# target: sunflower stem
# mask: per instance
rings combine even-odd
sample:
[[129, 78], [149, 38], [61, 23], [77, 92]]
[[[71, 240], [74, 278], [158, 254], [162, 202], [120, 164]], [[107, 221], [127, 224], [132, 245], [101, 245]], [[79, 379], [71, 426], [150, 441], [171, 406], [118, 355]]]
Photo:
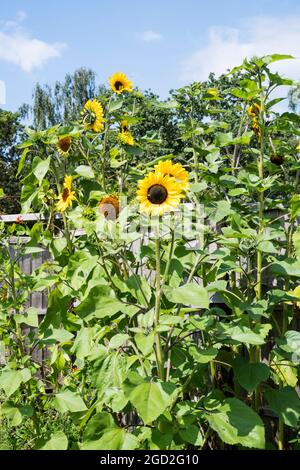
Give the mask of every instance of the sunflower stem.
[[156, 290], [155, 305], [155, 316], [154, 320], [155, 334], [155, 340], [157, 369], [158, 377], [162, 380], [164, 380], [164, 359], [161, 341], [160, 333], [158, 330], [160, 322], [161, 295], [161, 273], [160, 246], [159, 223], [161, 219], [159, 217], [157, 231], [155, 235], [155, 249], [156, 265], [155, 286]]
[[[258, 160], [258, 172], [260, 180], [262, 181], [264, 177], [264, 163], [265, 141], [265, 134], [264, 117], [265, 113], [264, 106], [265, 96], [263, 92], [262, 85], [262, 80], [259, 74], [259, 86], [261, 91], [260, 96], [260, 152]], [[262, 296], [262, 283], [263, 261], [262, 251], [258, 247], [257, 252], [257, 274], [256, 293], [256, 297], [257, 301], [261, 300]], [[264, 195], [263, 191], [259, 191], [258, 196], [258, 237], [262, 236], [264, 232]], [[259, 386], [257, 386], [254, 393], [254, 405], [257, 412], [260, 406], [260, 397]], [[254, 354], [254, 358], [255, 362], [260, 362], [261, 358], [261, 351], [260, 346], [256, 346]]]

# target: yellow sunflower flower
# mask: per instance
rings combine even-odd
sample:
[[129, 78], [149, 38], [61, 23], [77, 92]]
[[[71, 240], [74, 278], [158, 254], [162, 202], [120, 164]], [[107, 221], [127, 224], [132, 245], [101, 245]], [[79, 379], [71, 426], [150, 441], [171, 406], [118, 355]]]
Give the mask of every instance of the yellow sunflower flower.
[[95, 132], [99, 132], [103, 129], [104, 125], [104, 113], [102, 105], [95, 99], [91, 100], [88, 100], [85, 105], [82, 113], [83, 117], [83, 122], [86, 130], [91, 130]]
[[120, 203], [118, 197], [112, 194], [113, 195], [109, 195], [105, 196], [100, 200], [99, 205], [99, 209], [101, 214], [108, 220], [115, 220], [117, 217], [120, 211]]
[[126, 120], [122, 120], [120, 126], [121, 132], [127, 132], [129, 129], [129, 122]]
[[137, 198], [140, 203], [140, 210], [153, 215], [162, 215], [163, 213], [173, 211], [179, 205], [181, 197], [184, 197], [182, 191], [182, 186], [180, 183], [176, 182], [174, 178], [157, 172], [151, 172], [142, 180], [138, 182], [139, 187], [137, 194]]
[[256, 133], [258, 138], [258, 142], [260, 142], [260, 138], [261, 134], [260, 127], [257, 121], [257, 119], [253, 119], [252, 127], [254, 132]]
[[66, 136], [59, 138], [56, 145], [57, 147], [58, 152], [63, 156], [67, 156], [72, 146], [72, 138], [69, 136]]
[[133, 146], [135, 142], [134, 143], [134, 139], [132, 135], [129, 131], [125, 131], [118, 134], [118, 139], [120, 142], [122, 144], [130, 146]]
[[257, 103], [253, 103], [247, 110], [248, 113], [251, 118], [253, 118], [257, 117], [260, 112], [260, 107]]
[[189, 177], [188, 173], [180, 163], [172, 164], [174, 163], [170, 160], [165, 160], [167, 161], [161, 161], [154, 167], [155, 171], [164, 175], [168, 175], [174, 178], [176, 182], [180, 183], [181, 187], [183, 191], [187, 191], [189, 188]]
[[58, 196], [58, 201], [56, 205], [56, 209], [60, 212], [64, 212], [69, 206], [72, 206], [72, 201], [75, 200], [75, 195], [71, 188], [72, 186], [72, 177], [67, 175], [65, 177], [62, 193]]
[[296, 148], [296, 150], [300, 151], [300, 139]]
[[116, 73], [112, 75], [109, 79], [109, 81], [111, 88], [115, 93], [120, 94], [124, 92], [124, 91], [131, 92], [132, 92], [132, 83], [123, 72], [116, 72]]

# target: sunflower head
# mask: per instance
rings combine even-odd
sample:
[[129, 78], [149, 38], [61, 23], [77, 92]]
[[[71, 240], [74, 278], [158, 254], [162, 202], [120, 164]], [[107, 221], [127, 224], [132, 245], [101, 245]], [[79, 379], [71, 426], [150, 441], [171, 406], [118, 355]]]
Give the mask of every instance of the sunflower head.
[[57, 145], [58, 152], [63, 156], [67, 156], [72, 146], [72, 139], [69, 135], [59, 138], [56, 145]]
[[125, 132], [129, 131], [129, 122], [126, 120], [122, 120], [120, 126], [120, 128], [121, 132]]
[[99, 205], [99, 209], [101, 214], [108, 220], [116, 220], [120, 211], [120, 203], [118, 197], [112, 194], [113, 195], [109, 195], [105, 196], [100, 200]]
[[67, 175], [65, 177], [62, 193], [58, 196], [58, 201], [56, 205], [56, 209], [60, 212], [64, 212], [69, 206], [72, 206], [72, 201], [75, 200], [75, 195], [71, 188], [72, 186], [72, 177]]
[[161, 161], [156, 165], [155, 166], [155, 172], [161, 173], [161, 174], [170, 176], [174, 178], [176, 182], [180, 183], [181, 187], [183, 191], [187, 191], [189, 188], [189, 177], [188, 173], [180, 163], [172, 164], [174, 163], [170, 160], [165, 160], [167, 161]]
[[270, 159], [272, 163], [279, 166], [283, 164], [283, 160], [284, 160], [282, 155], [277, 154], [273, 154]]
[[254, 119], [253, 122], [252, 126], [253, 130], [256, 134], [259, 142], [260, 142], [261, 133], [259, 124], [258, 123], [256, 119]]
[[103, 129], [104, 125], [104, 114], [102, 105], [95, 99], [87, 101], [82, 112], [82, 117], [84, 126], [86, 130], [91, 130], [95, 132], [99, 132]]
[[140, 207], [141, 211], [154, 215], [162, 215], [163, 213], [173, 211], [179, 205], [181, 197], [184, 197], [182, 191], [182, 185], [176, 181], [173, 177], [156, 172], [150, 172], [144, 179], [139, 182], [139, 187], [137, 193], [137, 198], [140, 203]]
[[116, 73], [112, 75], [109, 79], [109, 81], [111, 88], [115, 93], [120, 94], [124, 92], [124, 91], [131, 92], [132, 92], [132, 83], [123, 72], [116, 72]]
[[300, 151], [300, 139], [296, 148], [297, 151]]
[[251, 118], [254, 118], [258, 116], [260, 112], [260, 108], [259, 104], [255, 103], [253, 103], [247, 110], [248, 113]]
[[134, 143], [134, 139], [132, 135], [129, 131], [125, 131], [118, 134], [118, 139], [120, 143], [124, 145], [133, 146], [135, 142]]

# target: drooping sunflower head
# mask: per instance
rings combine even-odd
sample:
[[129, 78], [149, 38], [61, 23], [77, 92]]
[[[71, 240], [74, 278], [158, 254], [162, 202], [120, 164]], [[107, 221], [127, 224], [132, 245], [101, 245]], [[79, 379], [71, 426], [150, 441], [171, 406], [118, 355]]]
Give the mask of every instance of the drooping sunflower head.
[[56, 145], [59, 153], [63, 156], [67, 156], [72, 146], [72, 137], [67, 135], [59, 138]]
[[254, 118], [258, 116], [260, 112], [260, 108], [259, 104], [258, 104], [254, 102], [247, 110], [248, 113], [251, 118]]
[[84, 124], [86, 130], [91, 130], [95, 132], [99, 132], [103, 129], [104, 125], [104, 113], [102, 105], [95, 99], [91, 100], [88, 100], [84, 106], [82, 113], [83, 124]]
[[273, 154], [270, 159], [272, 163], [278, 166], [282, 165], [284, 160], [283, 156], [279, 154]]
[[139, 187], [137, 193], [137, 198], [140, 203], [140, 211], [146, 212], [155, 216], [164, 214], [163, 213], [172, 211], [178, 207], [180, 200], [183, 196], [181, 184], [175, 181], [173, 177], [156, 172], [150, 172], [144, 179], [139, 182]]
[[260, 127], [258, 123], [256, 117], [254, 120], [253, 118], [252, 126], [253, 130], [256, 134], [258, 138], [258, 141], [260, 141], [261, 134]]
[[120, 143], [124, 145], [133, 146], [135, 142], [134, 143], [134, 139], [132, 135], [129, 131], [125, 131], [118, 134], [118, 139]]
[[167, 161], [161, 161], [154, 167], [156, 172], [173, 177], [174, 177], [175, 181], [181, 184], [182, 191], [187, 191], [189, 188], [189, 177], [188, 173], [180, 163], [172, 164], [174, 163], [170, 160], [165, 160]]
[[113, 195], [109, 195], [105, 196], [100, 200], [99, 205], [99, 209], [101, 214], [108, 220], [116, 220], [119, 214], [120, 210], [120, 203], [118, 197], [112, 194]]
[[56, 209], [60, 212], [64, 212], [69, 206], [72, 206], [72, 201], [75, 200], [75, 195], [71, 188], [72, 188], [72, 177], [67, 175], [65, 177], [62, 193], [58, 196], [58, 201], [56, 205]]
[[129, 122], [126, 120], [122, 120], [120, 126], [120, 128], [121, 132], [125, 132], [129, 131]]
[[124, 92], [124, 91], [131, 92], [132, 92], [132, 83], [125, 74], [126, 73], [120, 72], [116, 72], [116, 73], [112, 75], [109, 79], [109, 81], [111, 88], [115, 93], [120, 94]]

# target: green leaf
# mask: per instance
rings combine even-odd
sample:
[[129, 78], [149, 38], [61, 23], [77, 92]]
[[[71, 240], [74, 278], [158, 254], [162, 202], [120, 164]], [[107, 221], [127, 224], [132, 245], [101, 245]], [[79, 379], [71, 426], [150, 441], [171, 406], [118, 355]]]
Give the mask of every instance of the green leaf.
[[208, 363], [214, 359], [217, 355], [219, 351], [217, 348], [212, 347], [205, 349], [200, 349], [194, 345], [189, 348], [189, 352], [194, 359], [199, 363], [204, 364]]
[[95, 177], [94, 171], [93, 170], [90, 166], [86, 165], [79, 165], [75, 170], [76, 173], [82, 177], [86, 179], [94, 179]]
[[112, 296], [113, 292], [108, 286], [104, 285], [97, 285], [92, 288], [89, 293], [88, 297], [81, 302], [79, 306], [75, 308], [76, 313], [83, 319], [90, 318], [103, 318], [107, 316], [114, 316], [117, 312], [122, 311], [123, 305], [118, 299]]
[[291, 218], [294, 219], [300, 214], [300, 194], [296, 194], [292, 196], [290, 203], [290, 210]]
[[83, 436], [83, 442], [96, 441], [100, 439], [106, 430], [111, 429], [117, 427], [111, 414], [107, 412], [101, 412], [95, 414], [88, 423]]
[[210, 425], [217, 433], [223, 442], [231, 445], [240, 444], [246, 447], [264, 449], [265, 445], [264, 427], [261, 418], [252, 409], [236, 398], [226, 398], [221, 407], [211, 414], [207, 414], [206, 417]]
[[81, 447], [82, 450], [127, 450], [131, 450], [135, 449], [138, 445], [138, 439], [134, 435], [129, 433], [124, 429], [116, 427], [105, 432], [99, 440], [95, 441], [91, 441], [84, 443]]
[[187, 442], [196, 446], [201, 446], [203, 443], [203, 435], [201, 431], [198, 427], [193, 424], [189, 424], [185, 429], [180, 429], [179, 431], [179, 435], [183, 441]]
[[68, 389], [55, 395], [55, 397], [53, 401], [56, 408], [59, 412], [64, 413], [69, 411], [72, 412], [77, 412], [86, 411], [87, 409], [86, 405], [81, 397], [78, 392], [74, 392]]
[[44, 178], [47, 173], [49, 169], [51, 159], [50, 155], [46, 160], [43, 160], [38, 157], [35, 157], [32, 164], [33, 172], [33, 173], [38, 180], [40, 184]]
[[209, 297], [206, 289], [203, 287], [195, 283], [189, 283], [177, 288], [165, 287], [165, 293], [167, 297], [171, 302], [186, 305], [190, 305], [196, 308], [209, 308]]
[[295, 353], [300, 359], [300, 332], [292, 330], [290, 330], [285, 333], [285, 337], [284, 340], [278, 340], [278, 344], [279, 344], [281, 349], [288, 352]]
[[136, 344], [138, 348], [142, 353], [145, 356], [149, 355], [153, 350], [154, 338], [154, 331], [152, 331], [147, 335], [143, 333], [137, 333], [134, 338]]
[[269, 404], [271, 409], [277, 413], [279, 417], [283, 420], [286, 425], [292, 427], [297, 428], [299, 422], [300, 412], [300, 399], [297, 393], [293, 388], [289, 387], [285, 387], [280, 390], [266, 390], [265, 396]]
[[272, 274], [283, 276], [283, 277], [290, 276], [300, 277], [300, 261], [298, 261], [291, 259], [286, 258], [286, 259], [279, 261], [281, 260], [275, 260], [271, 266], [271, 270]]
[[237, 341], [247, 344], [261, 345], [265, 343], [265, 338], [271, 328], [271, 324], [263, 324], [261, 325], [257, 324], [253, 330], [246, 326], [242, 325], [231, 326], [224, 324], [219, 323], [218, 328], [220, 334], [219, 338]]
[[18, 168], [16, 176], [19, 176], [24, 166], [26, 158], [27, 155], [30, 150], [30, 148], [25, 148], [23, 151], [19, 161]]
[[126, 358], [121, 355], [118, 351], [113, 351], [112, 353], [99, 359], [100, 360], [96, 361], [93, 367], [92, 378], [92, 384], [98, 391], [99, 396], [107, 390], [107, 389], [112, 387], [121, 388], [122, 385], [127, 373], [127, 362]]
[[94, 336], [93, 328], [89, 327], [81, 327], [81, 328], [77, 334], [76, 338], [72, 347], [71, 350], [76, 356], [76, 357], [80, 359], [84, 359], [87, 355], [88, 356], [91, 350], [92, 346], [93, 334]]
[[137, 386], [131, 393], [129, 397], [132, 404], [136, 409], [139, 415], [142, 419], [145, 425], [152, 423], [156, 419], [172, 404], [176, 396], [177, 392], [176, 386], [170, 383], [160, 382], [146, 382]]
[[29, 307], [23, 315], [15, 314], [15, 320], [19, 323], [23, 323], [33, 327], [38, 327], [39, 323], [38, 316], [38, 311], [37, 309], [33, 307]]
[[295, 59], [295, 57], [291, 55], [287, 54], [270, 54], [272, 55], [267, 55], [263, 57], [262, 58], [262, 62], [267, 65], [268, 65], [271, 63], [283, 60], [290, 59]]
[[52, 433], [48, 439], [42, 439], [38, 440], [36, 447], [37, 450], [67, 450], [68, 446], [68, 439], [64, 432], [60, 431], [56, 431]]
[[0, 378], [0, 386], [4, 391], [6, 396], [9, 397], [16, 392], [16, 390], [20, 387], [21, 383], [25, 383], [31, 378], [31, 374], [29, 369], [15, 370], [11, 370], [7, 369], [1, 371]]
[[231, 207], [230, 202], [223, 200], [225, 201], [222, 201], [212, 202], [208, 208], [207, 206], [208, 217], [211, 222], [217, 223], [224, 219], [226, 217], [231, 214]]
[[121, 108], [123, 104], [124, 100], [123, 98], [118, 98], [118, 99], [111, 101], [110, 106], [108, 112], [112, 112], [117, 110]]
[[234, 360], [233, 364], [233, 368], [235, 376], [241, 386], [245, 388], [247, 391], [252, 392], [257, 386], [257, 385], [266, 380], [267, 380], [270, 374], [270, 369], [266, 364], [260, 363], [249, 363], [244, 357], [239, 357]]

